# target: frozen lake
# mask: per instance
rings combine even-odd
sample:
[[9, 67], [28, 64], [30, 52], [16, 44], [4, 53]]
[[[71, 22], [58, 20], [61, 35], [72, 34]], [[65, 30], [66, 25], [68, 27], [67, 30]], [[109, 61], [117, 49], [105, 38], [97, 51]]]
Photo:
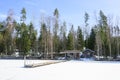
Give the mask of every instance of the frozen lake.
[[[24, 61], [22, 60], [0, 60], [0, 80], [120, 80], [120, 63], [118, 62], [98, 62], [92, 61], [94, 62], [78, 61], [70, 61], [54, 64], [44, 66], [33, 68], [24, 68]], [[32, 60], [34, 61], [30, 61], [30, 63], [34, 63], [45, 62], [45, 60], [36, 60], [38, 61]]]

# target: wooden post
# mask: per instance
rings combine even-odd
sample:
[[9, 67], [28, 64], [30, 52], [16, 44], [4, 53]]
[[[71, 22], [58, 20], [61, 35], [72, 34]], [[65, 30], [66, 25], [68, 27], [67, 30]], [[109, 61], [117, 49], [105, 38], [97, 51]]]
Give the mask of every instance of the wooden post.
[[67, 59], [67, 53], [65, 53], [65, 59]]
[[24, 68], [26, 65], [26, 56], [24, 56]]

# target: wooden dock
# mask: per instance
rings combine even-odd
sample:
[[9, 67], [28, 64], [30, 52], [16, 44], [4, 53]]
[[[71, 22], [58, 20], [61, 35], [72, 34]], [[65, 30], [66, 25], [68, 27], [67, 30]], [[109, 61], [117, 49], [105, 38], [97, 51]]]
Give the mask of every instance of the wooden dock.
[[31, 68], [43, 66], [53, 64], [64, 62], [66, 62], [66, 60], [61, 60], [59, 61], [53, 61], [41, 63], [31, 64], [27, 64], [23, 66], [26, 68]]

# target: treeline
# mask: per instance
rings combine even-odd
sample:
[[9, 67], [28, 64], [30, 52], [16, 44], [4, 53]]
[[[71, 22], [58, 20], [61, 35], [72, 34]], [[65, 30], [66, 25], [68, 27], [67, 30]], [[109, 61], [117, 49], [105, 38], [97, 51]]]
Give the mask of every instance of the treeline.
[[[112, 57], [116, 58], [120, 53], [120, 29], [119, 24], [116, 24], [114, 25], [111, 19], [106, 16], [101, 10], [99, 13], [99, 17], [96, 16], [96, 24], [92, 26], [89, 25], [88, 20], [89, 22], [89, 14], [85, 12], [84, 19], [84, 26], [78, 26], [76, 31], [74, 28], [74, 25], [69, 26], [69, 31], [67, 31], [67, 26], [65, 20], [62, 24], [60, 21], [59, 16], [59, 12], [57, 8], [55, 9], [52, 17], [48, 16], [41, 15], [39, 28], [41, 32], [37, 32], [35, 29], [36, 25], [35, 27], [31, 21], [29, 24], [26, 24], [25, 22], [27, 18], [26, 17], [27, 12], [26, 11], [24, 7], [21, 11], [20, 22], [18, 22], [13, 18], [14, 14], [13, 10], [11, 10], [8, 12], [8, 16], [6, 20], [0, 22], [0, 51], [1, 55], [12, 55], [17, 51], [18, 51], [20, 55], [37, 55], [44, 54], [44, 58], [45, 57], [50, 54], [52, 59], [54, 53], [58, 53], [59, 55], [59, 52], [67, 50], [78, 50], [82, 51], [85, 48], [87, 48], [95, 51], [97, 56]], [[90, 27], [93, 27], [92, 28], [90, 34], [88, 32], [90, 31], [88, 31]], [[84, 28], [84, 29], [81, 28], [85, 27]], [[117, 20], [116, 23], [118, 22]]]

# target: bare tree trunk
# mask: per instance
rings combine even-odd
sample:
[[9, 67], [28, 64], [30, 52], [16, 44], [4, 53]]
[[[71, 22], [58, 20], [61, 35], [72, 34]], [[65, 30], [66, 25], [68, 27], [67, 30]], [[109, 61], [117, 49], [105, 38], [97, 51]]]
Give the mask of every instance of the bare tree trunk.
[[118, 56], [119, 54], [119, 26], [117, 29], [118, 34], [117, 32], [117, 34], [118, 38], [117, 36], [117, 40], [118, 44], [117, 42], [118, 52]]
[[97, 44], [97, 49], [98, 61], [100, 59], [99, 48], [99, 44]]
[[111, 42], [109, 45], [110, 55], [110, 57], [112, 57], [111, 50]]
[[47, 52], [46, 49], [47, 51], [46, 46], [46, 35], [45, 37], [45, 57], [47, 60]]
[[119, 39], [118, 41], [119, 37], [117, 37], [117, 53], [119, 57]]
[[98, 61], [100, 58], [100, 39], [99, 32], [97, 32], [96, 39], [97, 51]]
[[108, 42], [110, 55], [108, 56], [112, 57], [111, 52], [111, 37], [110, 32], [110, 28], [107, 29]]
[[51, 59], [53, 59], [53, 43], [52, 34], [51, 37]]

